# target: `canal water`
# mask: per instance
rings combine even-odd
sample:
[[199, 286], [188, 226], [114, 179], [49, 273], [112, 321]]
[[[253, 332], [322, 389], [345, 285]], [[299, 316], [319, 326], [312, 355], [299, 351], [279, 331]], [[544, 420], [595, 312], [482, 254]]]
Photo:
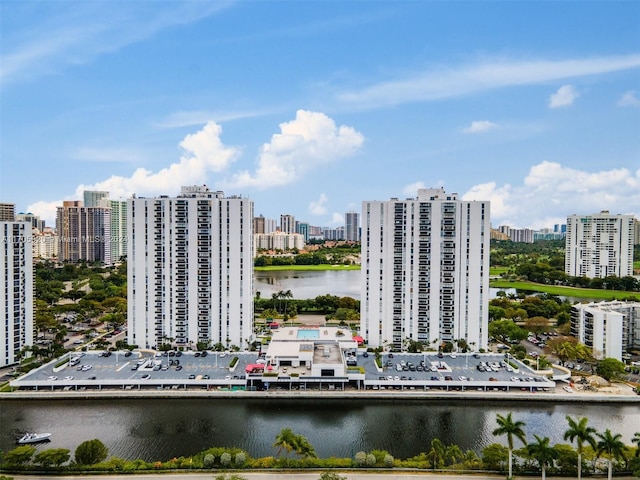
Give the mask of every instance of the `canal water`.
[[[189, 456], [214, 446], [233, 446], [242, 448], [255, 457], [275, 455], [274, 440], [282, 428], [290, 428], [308, 438], [320, 456], [351, 457], [355, 452], [382, 449], [399, 458], [406, 458], [429, 450], [431, 439], [438, 438], [446, 444], [458, 444], [463, 450], [472, 449], [478, 453], [492, 442], [505, 444], [506, 439], [491, 434], [496, 427], [496, 415], [512, 412], [515, 419], [526, 422], [527, 439], [532, 439], [534, 434], [550, 437], [552, 444], [566, 442], [562, 439], [567, 424], [565, 416], [587, 417], [590, 425], [601, 431], [607, 428], [621, 434], [625, 443], [630, 444], [633, 434], [640, 430], [640, 409], [637, 405], [548, 403], [540, 402], [523, 403], [468, 401], [361, 400], [301, 399], [239, 399], [145, 399], [0, 401], [0, 450], [5, 452], [15, 447], [16, 438], [26, 431], [52, 432], [52, 441], [36, 448], [68, 448], [73, 452], [82, 441], [98, 438], [108, 446], [110, 455], [128, 459], [165, 460], [179, 456]], [[291, 290], [295, 299], [305, 299], [327, 294], [360, 299], [360, 271], [331, 271], [317, 272], [256, 272], [255, 287], [264, 299], [281, 290]]]
[[496, 415], [512, 412], [514, 419], [525, 421], [527, 438], [532, 441], [534, 434], [551, 437], [551, 443], [566, 443], [562, 438], [567, 425], [565, 416], [588, 417], [590, 425], [601, 431], [607, 428], [622, 435], [624, 442], [628, 444], [640, 425], [640, 409], [635, 405], [592, 404], [570, 404], [467, 401], [368, 400], [356, 399], [237, 399], [145, 399], [0, 401], [0, 450], [7, 451], [15, 447], [15, 439], [24, 431], [52, 432], [52, 441], [37, 448], [68, 448], [73, 452], [82, 441], [98, 438], [108, 446], [110, 455], [128, 459], [165, 460], [179, 456], [189, 456], [214, 446], [233, 446], [242, 448], [254, 457], [275, 455], [274, 441], [281, 428], [288, 428], [307, 437], [321, 457], [351, 457], [356, 452], [382, 448], [398, 458], [405, 458], [427, 451], [433, 438], [479, 452], [492, 442], [504, 444], [506, 440], [491, 433], [497, 426]]

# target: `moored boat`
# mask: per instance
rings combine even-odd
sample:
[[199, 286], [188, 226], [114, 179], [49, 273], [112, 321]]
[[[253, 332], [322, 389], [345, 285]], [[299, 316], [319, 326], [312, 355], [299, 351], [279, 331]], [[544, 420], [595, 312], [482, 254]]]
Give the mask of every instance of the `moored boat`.
[[21, 438], [17, 440], [17, 444], [28, 444], [49, 441], [52, 434], [50, 433], [25, 433]]

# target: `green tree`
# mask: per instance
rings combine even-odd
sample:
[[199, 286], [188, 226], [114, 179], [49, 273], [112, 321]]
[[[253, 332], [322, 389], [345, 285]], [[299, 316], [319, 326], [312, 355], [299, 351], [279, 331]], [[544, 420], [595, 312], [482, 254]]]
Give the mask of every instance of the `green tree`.
[[614, 358], [606, 358], [598, 363], [596, 369], [596, 373], [607, 380], [611, 380], [617, 378], [624, 373], [625, 364], [618, 360]]
[[635, 455], [636, 457], [640, 457], [640, 432], [636, 432], [633, 437], [632, 440], [632, 442], [636, 444], [636, 450]]
[[497, 419], [498, 427], [493, 431], [493, 435], [507, 435], [507, 440], [509, 452], [509, 458], [508, 475], [510, 479], [512, 476], [512, 462], [514, 443], [514, 438], [519, 439], [526, 446], [526, 439], [524, 429], [525, 423], [521, 421], [514, 421], [512, 418], [512, 414], [510, 411], [505, 417], [497, 413]]
[[558, 452], [549, 444], [551, 440], [547, 437], [542, 438], [534, 434], [535, 442], [527, 445], [527, 452], [537, 460], [542, 472], [542, 480], [546, 480], [546, 467], [553, 465], [553, 461], [558, 457]]
[[577, 473], [577, 468], [579, 464], [578, 459], [578, 455], [575, 448], [568, 444], [556, 444], [554, 447], [558, 454], [555, 464], [557, 469], [557, 473], [561, 475], [573, 478]]
[[29, 462], [33, 456], [36, 451], [35, 447], [31, 445], [21, 445], [9, 451], [4, 455], [3, 459], [3, 463], [7, 466], [23, 466]]
[[613, 464], [614, 460], [624, 459], [625, 446], [621, 439], [621, 434], [612, 434], [611, 430], [607, 428], [603, 434], [597, 433], [598, 438], [600, 439], [597, 444], [597, 455], [600, 456], [604, 453], [608, 460], [608, 480], [612, 479]]
[[34, 463], [38, 464], [46, 469], [52, 466], [59, 467], [64, 463], [68, 462], [70, 458], [70, 450], [63, 448], [56, 448], [52, 449], [48, 449], [37, 453], [34, 459]]
[[427, 454], [427, 458], [430, 462], [434, 470], [437, 468], [443, 468], [446, 456], [446, 447], [439, 438], [434, 438], [431, 442], [431, 448]]
[[296, 435], [296, 453], [304, 458], [318, 458], [314, 448], [308, 440], [307, 438], [302, 435]]
[[287, 466], [288, 464], [288, 455], [291, 451], [295, 450], [297, 446], [296, 442], [297, 442], [296, 434], [289, 428], [285, 428], [280, 431], [280, 433], [276, 436], [276, 440], [273, 446], [278, 448], [277, 455], [279, 455], [283, 450], [287, 453], [285, 455]]
[[595, 428], [587, 426], [588, 419], [584, 416], [578, 420], [573, 420], [570, 416], [566, 416], [569, 427], [564, 434], [564, 439], [572, 442], [576, 440], [578, 459], [578, 480], [581, 480], [582, 462], [582, 458], [583, 448], [585, 443], [589, 444], [592, 448], [596, 449], [596, 441], [595, 436], [596, 432]]
[[493, 443], [482, 449], [482, 462], [485, 468], [492, 470], [502, 470], [504, 465], [508, 460], [509, 451], [507, 447], [497, 443]]
[[92, 465], [104, 461], [108, 455], [108, 448], [98, 439], [94, 439], [83, 442], [76, 448], [74, 456], [77, 464], [84, 465]]

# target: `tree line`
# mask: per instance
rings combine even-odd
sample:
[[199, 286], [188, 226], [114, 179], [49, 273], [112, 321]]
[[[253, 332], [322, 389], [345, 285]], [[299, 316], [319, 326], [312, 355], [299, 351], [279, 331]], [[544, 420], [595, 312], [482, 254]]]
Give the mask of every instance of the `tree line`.
[[[69, 449], [59, 448], [38, 451], [32, 445], [22, 445], [0, 455], [1, 464], [4, 471], [67, 471], [71, 472], [92, 471], [111, 471], [118, 472], [209, 469], [242, 469], [301, 468], [328, 469], [320, 478], [324, 480], [339, 480], [340, 476], [330, 470], [369, 468], [426, 469], [436, 471], [494, 471], [508, 474], [508, 478], [513, 478], [513, 474], [539, 472], [544, 480], [547, 473], [581, 479], [583, 473], [596, 474], [606, 471], [610, 480], [614, 471], [624, 471], [640, 476], [640, 432], [634, 434], [632, 441], [636, 446], [625, 445], [620, 434], [607, 429], [601, 432], [588, 425], [588, 419], [566, 416], [567, 424], [563, 439], [571, 443], [551, 445], [549, 438], [533, 434], [532, 442], [527, 442], [524, 422], [513, 418], [510, 412], [506, 415], [498, 414], [496, 418], [497, 425], [492, 434], [497, 437], [505, 437], [507, 446], [495, 442], [484, 448], [479, 456], [474, 450], [464, 451], [455, 444], [446, 444], [435, 437], [424, 452], [406, 459], [398, 459], [385, 450], [359, 451], [351, 458], [319, 458], [313, 446], [306, 437], [288, 428], [281, 429], [274, 441], [275, 456], [253, 458], [244, 450], [237, 448], [213, 447], [192, 456], [177, 457], [164, 461], [127, 460], [115, 457], [108, 458], [108, 448], [98, 439], [82, 442], [76, 449], [72, 460]], [[515, 441], [523, 445], [516, 449]], [[296, 458], [289, 458], [292, 452]]]
[[[543, 284], [609, 290], [617, 290], [633, 292], [640, 292], [640, 281], [632, 276], [617, 277], [611, 276], [604, 278], [573, 277], [565, 273], [565, 240], [536, 241], [532, 244], [508, 241], [491, 240], [490, 263], [492, 267], [501, 267], [505, 270], [501, 275], [510, 280], [520, 279]], [[640, 259], [640, 245], [634, 245], [634, 258]]]

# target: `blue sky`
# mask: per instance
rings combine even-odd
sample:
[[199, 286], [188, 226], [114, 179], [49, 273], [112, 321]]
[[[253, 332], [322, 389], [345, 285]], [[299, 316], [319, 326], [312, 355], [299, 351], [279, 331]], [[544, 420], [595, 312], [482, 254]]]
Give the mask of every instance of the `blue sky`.
[[490, 200], [492, 224], [539, 228], [565, 222], [567, 215], [608, 211], [640, 216], [640, 2], [463, 1], [357, 1], [133, 2], [1, 1], [0, 10], [0, 201], [16, 203], [16, 210], [37, 213], [51, 225], [62, 200], [81, 199], [84, 189], [109, 190], [113, 198], [177, 194], [181, 185], [201, 184], [255, 200], [255, 213], [274, 219], [285, 213], [316, 226], [339, 226], [346, 211], [360, 211], [362, 201], [414, 197], [420, 187], [442, 187], [467, 199]]

